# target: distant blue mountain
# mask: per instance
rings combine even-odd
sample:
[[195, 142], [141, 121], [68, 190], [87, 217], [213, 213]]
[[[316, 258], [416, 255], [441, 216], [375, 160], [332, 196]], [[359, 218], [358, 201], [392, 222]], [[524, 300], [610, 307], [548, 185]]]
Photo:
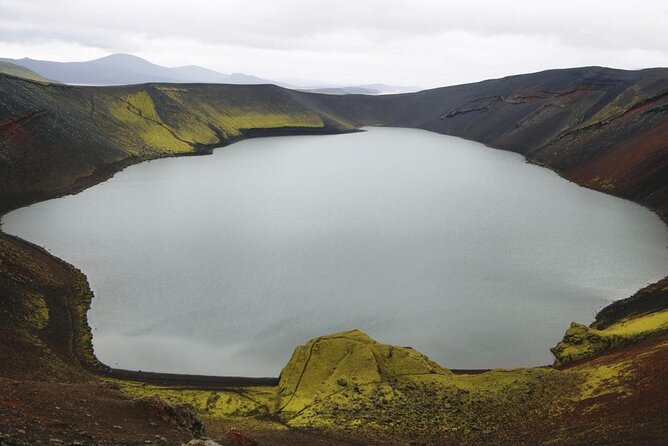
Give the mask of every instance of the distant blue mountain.
[[[61, 62], [38, 60], [28, 58], [18, 59], [0, 58], [0, 61], [11, 63], [26, 68], [48, 79], [66, 84], [89, 85], [121, 85], [157, 82], [170, 83], [215, 83], [238, 84], [274, 84], [289, 88], [298, 88], [285, 82], [278, 82], [242, 73], [225, 74], [199, 66], [193, 65], [171, 68], [158, 65], [137, 56], [126, 54], [114, 54], [97, 59], [81, 62]], [[418, 90], [416, 88], [391, 86], [383, 84], [375, 84], [356, 86], [316, 85], [299, 89], [307, 91], [330, 94], [371, 94], [400, 93]]]
[[49, 79], [68, 84], [97, 85], [108, 85], [135, 84], [153, 82], [194, 83], [268, 84], [276, 82], [241, 73], [227, 74], [197, 66], [188, 66], [172, 68], [157, 65], [139, 57], [127, 54], [115, 54], [101, 58], [83, 62], [59, 62], [29, 59], [0, 59], [29, 69]]

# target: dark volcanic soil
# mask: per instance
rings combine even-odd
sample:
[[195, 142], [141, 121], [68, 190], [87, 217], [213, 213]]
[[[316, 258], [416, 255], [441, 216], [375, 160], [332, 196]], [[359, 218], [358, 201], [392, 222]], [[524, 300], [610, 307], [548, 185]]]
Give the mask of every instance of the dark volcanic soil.
[[13, 438], [13, 443], [5, 439], [6, 444], [29, 445], [78, 444], [123, 445], [145, 444], [162, 445], [180, 444], [201, 433], [201, 427], [191, 411], [185, 408], [174, 408], [158, 400], [145, 400], [133, 401], [104, 383], [98, 382], [71, 384], [12, 380], [0, 378], [0, 445], [4, 435]]

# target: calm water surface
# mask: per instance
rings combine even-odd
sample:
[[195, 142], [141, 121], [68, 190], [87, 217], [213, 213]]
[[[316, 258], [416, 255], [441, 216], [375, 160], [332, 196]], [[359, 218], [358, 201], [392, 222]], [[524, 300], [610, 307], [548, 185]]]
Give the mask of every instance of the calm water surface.
[[211, 156], [159, 160], [130, 167], [108, 181], [76, 195], [40, 203], [8, 214], [3, 220], [4, 230], [39, 244], [84, 270], [96, 295], [90, 314], [97, 357], [111, 366], [155, 371], [258, 376], [277, 375], [295, 346], [319, 335], [358, 327], [384, 343], [413, 346], [448, 368], [467, 368], [536, 365], [551, 362], [549, 348], [559, 340], [572, 319], [587, 323], [606, 302], [625, 297], [668, 272], [668, 232], [658, 217], [638, 205], [579, 187], [545, 169], [527, 164], [517, 155], [487, 148], [478, 143], [418, 130], [375, 128], [363, 133], [333, 136], [306, 136], [253, 139], [217, 151]]

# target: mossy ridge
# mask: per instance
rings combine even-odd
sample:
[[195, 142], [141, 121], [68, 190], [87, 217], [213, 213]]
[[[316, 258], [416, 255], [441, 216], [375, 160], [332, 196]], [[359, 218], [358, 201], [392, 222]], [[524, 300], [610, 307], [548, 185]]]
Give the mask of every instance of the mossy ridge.
[[301, 411], [304, 407], [328, 398], [349, 388], [357, 390], [359, 385], [388, 382], [401, 376], [424, 374], [451, 374], [423, 355], [410, 348], [401, 348], [377, 343], [367, 335], [358, 330], [354, 330], [321, 337], [311, 341], [304, 346], [297, 347], [291, 359], [282, 372], [279, 383], [279, 392], [275, 411], [285, 416]]
[[160, 105], [159, 111], [165, 121], [180, 134], [183, 138], [203, 144], [209, 144], [222, 141], [214, 139], [221, 136], [226, 139], [233, 139], [242, 135], [245, 129], [267, 129], [287, 127], [298, 128], [323, 128], [325, 125], [319, 113], [295, 100], [291, 95], [275, 88], [270, 88], [265, 92], [265, 96], [245, 95], [240, 91], [224, 87], [213, 90], [204, 85], [203, 90], [171, 89], [166, 90], [162, 87], [148, 88], [150, 93]]
[[668, 309], [652, 313], [624, 319], [603, 329], [598, 329], [573, 322], [561, 342], [551, 349], [555, 357], [555, 366], [563, 366], [571, 363], [600, 353], [613, 348], [629, 344], [643, 338], [660, 335], [668, 332]]
[[129, 154], [136, 156], [145, 156], [154, 152], [162, 154], [178, 154], [192, 152], [198, 147], [224, 144], [226, 140], [236, 139], [243, 135], [245, 130], [254, 129], [298, 128], [324, 128], [325, 124], [322, 118], [316, 113], [293, 101], [271, 103], [259, 100], [235, 101], [231, 104], [212, 98], [200, 98], [201, 94], [182, 88], [149, 87], [119, 96], [116, 101], [112, 101], [108, 109], [111, 116], [120, 125], [132, 127], [137, 135], [125, 131], [124, 147], [130, 149]]
[[357, 330], [318, 338], [298, 348], [282, 373], [277, 396], [276, 416], [291, 427], [321, 429], [325, 431], [365, 433], [374, 438], [434, 438], [441, 437], [463, 442], [482, 436], [501, 438], [512, 435], [513, 428], [521, 432], [521, 425], [528, 419], [563, 416], [576, 410], [579, 403], [607, 394], [624, 394], [632, 391], [626, 382], [633, 373], [628, 363], [603, 364], [566, 371], [544, 368], [499, 369], [475, 374], [456, 374], [439, 366], [413, 349], [380, 344]]
[[616, 301], [600, 310], [597, 314], [591, 327], [601, 330], [606, 328], [620, 321], [626, 320], [649, 314], [658, 311], [668, 310], [668, 276], [656, 282], [651, 284], [640, 290], [630, 297]]
[[233, 388], [229, 390], [203, 390], [173, 387], [167, 387], [109, 378], [104, 378], [103, 380], [118, 388], [127, 395], [136, 398], [151, 396], [157, 396], [173, 404], [187, 403], [194, 407], [198, 414], [204, 416], [212, 418], [241, 417], [263, 417], [268, 414], [270, 405], [275, 398], [277, 389], [273, 387], [255, 387]]
[[[313, 387], [309, 404], [308, 386], [302, 388], [300, 397], [289, 402], [290, 411], [281, 410], [276, 415], [288, 425], [300, 428], [314, 428], [335, 434], [344, 432], [386, 440], [388, 444], [400, 444], [404, 441], [434, 441], [437, 437], [447, 444], [530, 442], [530, 436], [536, 434], [535, 423], [544, 423], [551, 419], [554, 444], [568, 443], [569, 434], [558, 420], [578, 418], [578, 414], [596, 411], [602, 398], [623, 399], [637, 391], [635, 363], [631, 357], [607, 359], [582, 364], [572, 369], [534, 368], [500, 369], [474, 374], [456, 374], [441, 368], [444, 373], [427, 373], [388, 375], [380, 382], [364, 382], [352, 379], [358, 375], [354, 368], [350, 376], [338, 365], [329, 372], [331, 378], [323, 383], [326, 388], [334, 378], [348, 381], [345, 386], [338, 383], [340, 390], [322, 398], [318, 388]], [[320, 369], [328, 367], [327, 354], [311, 355], [309, 362], [305, 364], [302, 346], [292, 359], [325, 376]], [[342, 351], [341, 341], [346, 333], [334, 335], [330, 343], [326, 337], [319, 338], [321, 349], [332, 347], [335, 356]], [[362, 364], [367, 362], [363, 349], [348, 349], [350, 355], [362, 354], [359, 361], [349, 358], [347, 363]], [[286, 366], [288, 384], [294, 381], [295, 364]], [[351, 332], [350, 341], [357, 344], [362, 336], [363, 343], [370, 343], [358, 332]], [[647, 351], [642, 355], [653, 355], [662, 350], [667, 341]], [[308, 402], [300, 410], [296, 406], [297, 402]], [[324, 357], [324, 364], [313, 363]], [[628, 326], [620, 327], [619, 331], [629, 330]], [[395, 352], [405, 348], [395, 347]]]
[[525, 369], [495, 370], [479, 374], [457, 375], [433, 362], [423, 355], [408, 347], [395, 347], [378, 343], [360, 331], [355, 330], [318, 338], [296, 349], [291, 360], [281, 374], [275, 415], [289, 426], [303, 428], [317, 428], [334, 432], [347, 431], [365, 432], [372, 437], [402, 438], [406, 435], [421, 438], [438, 435], [462, 438], [477, 430], [491, 432], [499, 428], [499, 417], [506, 418], [508, 423], [520, 419], [526, 410], [545, 410], [544, 402], [567, 394], [576, 399], [578, 385], [586, 379], [578, 373], [565, 373], [550, 369]]
[[[545, 431], [535, 429], [537, 423], [548, 423], [545, 428], [554, 444], [568, 443], [571, 434], [562, 420], [578, 420], [585, 414], [600, 412], [604, 398], [620, 401], [637, 393], [636, 360], [655, 355], [668, 345], [668, 338], [639, 354], [626, 355], [615, 353], [563, 370], [548, 367], [536, 368], [498, 369], [481, 373], [461, 374], [442, 368], [411, 348], [381, 344], [357, 330], [317, 338], [298, 348], [283, 371], [278, 387], [238, 388], [217, 391], [148, 385], [129, 381], [108, 380], [134, 398], [156, 395], [174, 404], [188, 403], [195, 407], [200, 417], [214, 421], [241, 417], [272, 429], [282, 425], [299, 429], [313, 430], [339, 438], [372, 439], [374, 444], [405, 444], [411, 441], [423, 441], [430, 445], [437, 438], [445, 444], [511, 444], [531, 441], [532, 434], [544, 439]], [[630, 327], [620, 325], [616, 330], [625, 331]]]
[[131, 155], [144, 155], [147, 148], [169, 154], [186, 153], [194, 150], [190, 144], [177, 138], [172, 130], [165, 125], [156, 111], [152, 100], [146, 91], [139, 91], [118, 97], [118, 101], [110, 103], [109, 112], [118, 124], [129, 127], [138, 134], [138, 139], [127, 147]]

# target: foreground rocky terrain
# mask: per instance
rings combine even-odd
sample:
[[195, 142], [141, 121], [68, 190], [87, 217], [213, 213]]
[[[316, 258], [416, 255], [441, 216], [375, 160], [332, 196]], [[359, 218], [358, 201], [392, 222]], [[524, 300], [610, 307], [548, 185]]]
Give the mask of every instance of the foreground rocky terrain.
[[[256, 386], [221, 380], [214, 386], [194, 381], [156, 386], [137, 374], [118, 379], [93, 356], [86, 313], [93, 297], [84, 275], [76, 268], [25, 241], [0, 233], [0, 444], [178, 444], [206, 434], [223, 444], [418, 444], [667, 444], [668, 283], [666, 279], [602, 310], [591, 327], [574, 323], [554, 350], [555, 367], [457, 373], [442, 367], [410, 348], [381, 345], [359, 331], [324, 336], [298, 348], [276, 383]], [[349, 132], [366, 125], [417, 127], [476, 140], [501, 149], [516, 151], [580, 184], [644, 203], [666, 219], [668, 208], [668, 69], [627, 72], [600, 67], [544, 72], [410, 94], [378, 97], [317, 95], [268, 86], [184, 85], [155, 84], [100, 88], [63, 86], [0, 75], [0, 211], [80, 190], [105, 179], [127, 165], [158, 157], [200, 154], [247, 137], [277, 134]]]

